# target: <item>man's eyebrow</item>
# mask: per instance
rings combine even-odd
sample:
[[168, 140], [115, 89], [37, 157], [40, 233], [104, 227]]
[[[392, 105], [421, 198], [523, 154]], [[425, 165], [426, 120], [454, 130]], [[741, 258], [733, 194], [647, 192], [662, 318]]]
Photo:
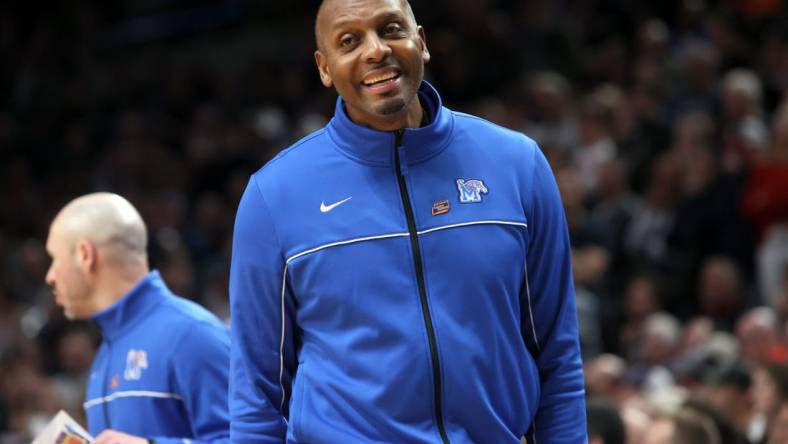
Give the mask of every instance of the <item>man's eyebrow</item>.
[[[398, 11], [389, 10], [391, 11], [383, 11], [374, 15], [367, 20], [378, 22], [390, 20], [401, 20], [405, 19], [405, 15]], [[358, 22], [364, 19], [352, 18], [336, 20], [331, 30], [335, 31], [348, 25], [349, 24]]]

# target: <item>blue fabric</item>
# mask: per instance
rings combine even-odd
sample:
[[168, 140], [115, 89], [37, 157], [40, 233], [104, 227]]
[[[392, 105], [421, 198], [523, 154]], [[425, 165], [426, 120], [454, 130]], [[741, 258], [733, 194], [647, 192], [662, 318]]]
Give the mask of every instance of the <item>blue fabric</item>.
[[[252, 176], [238, 208], [234, 234], [230, 289], [232, 316], [231, 387], [230, 391], [231, 441], [238, 443], [440, 443], [431, 353], [420, 300], [414, 254], [395, 168], [395, 156], [399, 155], [415, 219], [429, 311], [434, 327], [441, 381], [442, 420], [451, 443], [517, 443], [530, 431], [529, 443], [584, 443], [586, 439], [583, 383], [566, 221], [551, 170], [535, 143], [523, 135], [443, 107], [437, 92], [425, 81], [418, 97], [433, 119], [426, 127], [404, 130], [401, 149], [395, 149], [395, 134], [360, 127], [348, 119], [340, 98], [331, 123], [287, 149]], [[462, 194], [457, 180], [478, 185]], [[447, 199], [450, 210], [433, 215], [433, 207], [444, 208]]]
[[227, 404], [229, 360], [229, 332], [219, 319], [199, 305], [171, 294], [157, 271], [152, 271], [118, 302], [92, 317], [102, 330], [103, 340], [92, 365], [85, 405], [90, 433], [94, 436], [109, 428], [126, 433], [149, 438], [161, 443], [206, 442], [229, 442], [229, 417]]

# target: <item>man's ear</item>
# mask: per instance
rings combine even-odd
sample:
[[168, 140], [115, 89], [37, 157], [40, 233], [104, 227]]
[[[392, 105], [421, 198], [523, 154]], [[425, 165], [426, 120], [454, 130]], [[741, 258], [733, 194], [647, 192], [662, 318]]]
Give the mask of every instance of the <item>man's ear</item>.
[[426, 35], [423, 27], [418, 25], [417, 31], [421, 47], [422, 59], [425, 64], [430, 61], [430, 54], [426, 42]]
[[322, 82], [325, 87], [329, 88], [333, 86], [333, 82], [327, 62], [326, 57], [322, 54], [320, 50], [316, 50], [314, 54], [315, 60], [319, 73]]
[[97, 253], [95, 245], [87, 239], [83, 237], [78, 240], [76, 246], [76, 261], [81, 270], [87, 274], [95, 269], [97, 260]]

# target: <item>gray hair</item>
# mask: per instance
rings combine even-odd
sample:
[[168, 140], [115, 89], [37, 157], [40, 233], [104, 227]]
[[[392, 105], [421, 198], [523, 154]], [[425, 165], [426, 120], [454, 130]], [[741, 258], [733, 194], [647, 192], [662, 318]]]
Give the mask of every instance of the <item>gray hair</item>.
[[723, 82], [725, 91], [740, 92], [750, 99], [756, 102], [760, 102], [762, 98], [762, 86], [761, 81], [753, 71], [747, 69], [737, 68], [729, 71], [724, 75]]
[[103, 192], [85, 195], [75, 199], [66, 205], [56, 217], [63, 225], [65, 234], [75, 241], [80, 236], [88, 239], [95, 244], [97, 249], [105, 249], [111, 255], [120, 260], [147, 258], [147, 229], [140, 215], [134, 206], [126, 199], [116, 194]]

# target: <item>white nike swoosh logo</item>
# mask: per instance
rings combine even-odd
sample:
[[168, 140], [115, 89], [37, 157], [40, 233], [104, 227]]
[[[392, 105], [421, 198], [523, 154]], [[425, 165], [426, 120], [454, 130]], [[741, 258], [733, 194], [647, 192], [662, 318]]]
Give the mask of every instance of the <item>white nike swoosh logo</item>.
[[325, 203], [321, 201], [320, 211], [323, 213], [329, 212], [338, 206], [348, 201], [353, 197], [351, 196], [347, 198], [334, 203], [329, 205], [325, 205]]

